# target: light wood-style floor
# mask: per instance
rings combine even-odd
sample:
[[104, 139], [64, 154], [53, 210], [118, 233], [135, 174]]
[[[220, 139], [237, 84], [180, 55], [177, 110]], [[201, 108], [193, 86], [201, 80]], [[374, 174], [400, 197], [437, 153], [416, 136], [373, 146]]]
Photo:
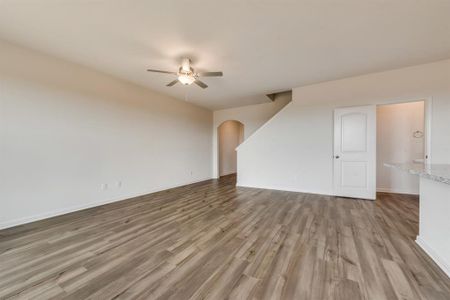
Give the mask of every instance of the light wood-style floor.
[[418, 201], [417, 197], [381, 194], [376, 202], [297, 193], [234, 187], [235, 177], [229, 176], [217, 181], [208, 181], [99, 207], [6, 230], [0, 231], [0, 298], [41, 299], [305, 299], [450, 299], [450, 281], [414, 242], [418, 229]]

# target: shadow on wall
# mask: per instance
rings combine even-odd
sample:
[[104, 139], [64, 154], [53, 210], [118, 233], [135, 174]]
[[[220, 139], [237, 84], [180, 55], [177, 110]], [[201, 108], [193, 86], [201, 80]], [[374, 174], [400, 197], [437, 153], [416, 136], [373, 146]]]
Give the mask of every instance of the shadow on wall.
[[218, 168], [219, 172], [219, 176], [222, 176], [237, 173], [237, 154], [236, 149], [243, 140], [244, 138], [244, 126], [241, 122], [234, 120], [229, 120], [224, 122], [217, 128], [219, 152]]

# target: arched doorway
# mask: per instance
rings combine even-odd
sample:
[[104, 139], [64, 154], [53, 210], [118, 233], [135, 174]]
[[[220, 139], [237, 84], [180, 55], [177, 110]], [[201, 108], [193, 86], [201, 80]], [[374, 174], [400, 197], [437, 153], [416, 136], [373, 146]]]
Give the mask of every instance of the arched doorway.
[[237, 156], [236, 149], [243, 140], [244, 138], [244, 126], [241, 122], [233, 120], [229, 120], [224, 122], [217, 128], [218, 144], [218, 177], [237, 173]]

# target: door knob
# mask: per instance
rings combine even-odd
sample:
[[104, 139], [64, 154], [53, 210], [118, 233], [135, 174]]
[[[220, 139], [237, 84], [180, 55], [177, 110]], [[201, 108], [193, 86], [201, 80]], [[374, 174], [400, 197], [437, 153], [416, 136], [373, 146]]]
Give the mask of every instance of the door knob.
[[336, 155], [335, 158], [338, 159], [341, 157], [338, 155]]

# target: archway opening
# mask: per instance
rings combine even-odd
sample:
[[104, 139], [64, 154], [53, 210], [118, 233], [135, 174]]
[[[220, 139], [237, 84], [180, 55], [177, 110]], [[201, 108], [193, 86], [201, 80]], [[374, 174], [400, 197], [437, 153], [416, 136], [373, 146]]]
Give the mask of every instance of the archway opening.
[[237, 173], [237, 153], [236, 149], [243, 140], [244, 138], [244, 126], [241, 122], [233, 120], [229, 120], [224, 122], [217, 128], [218, 144], [218, 169], [220, 177]]

